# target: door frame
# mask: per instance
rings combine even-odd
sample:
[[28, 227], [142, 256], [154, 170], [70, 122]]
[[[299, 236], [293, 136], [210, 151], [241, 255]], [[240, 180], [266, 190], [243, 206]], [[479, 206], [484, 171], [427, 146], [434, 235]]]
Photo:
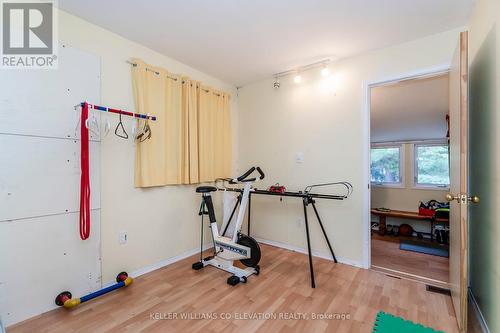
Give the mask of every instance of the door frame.
[[436, 66], [423, 68], [409, 72], [404, 72], [391, 76], [370, 81], [366, 81], [362, 83], [363, 99], [363, 108], [364, 130], [365, 136], [363, 141], [364, 145], [363, 150], [364, 162], [364, 184], [366, 184], [363, 197], [363, 219], [364, 223], [363, 232], [363, 268], [371, 269], [371, 201], [370, 162], [371, 134], [370, 129], [371, 117], [371, 89], [375, 87], [411, 80], [441, 75], [449, 72], [451, 64], [443, 64]]

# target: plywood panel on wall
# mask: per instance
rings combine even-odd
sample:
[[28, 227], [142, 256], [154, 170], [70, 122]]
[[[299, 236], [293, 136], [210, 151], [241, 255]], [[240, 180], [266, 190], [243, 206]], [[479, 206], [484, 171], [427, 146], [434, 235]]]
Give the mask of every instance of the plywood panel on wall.
[[[0, 215], [0, 221], [79, 211], [80, 162], [80, 140], [64, 139], [11, 135], [0, 135], [0, 146], [2, 150], [0, 157]], [[100, 208], [100, 142], [90, 142], [91, 208]]]
[[56, 307], [53, 300], [61, 291], [70, 290], [77, 298], [100, 287], [100, 210], [92, 210], [91, 215], [92, 224], [90, 238], [86, 241], [82, 241], [79, 236], [78, 225], [79, 213], [74, 213], [8, 222], [0, 222], [0, 311], [3, 321], [8, 325], [28, 318]]
[[[76, 129], [79, 112], [74, 110], [75, 105], [86, 100], [93, 103], [99, 102], [100, 92], [100, 58], [77, 49], [62, 44], [59, 50], [59, 68], [54, 70], [3, 70], [0, 79], [0, 133], [9, 133], [14, 134], [72, 138], [79, 136]], [[91, 139], [97, 139], [95, 135], [91, 133]]]
[[101, 288], [100, 163], [100, 139], [98, 134], [91, 136], [90, 149], [91, 201], [91, 234], [89, 240], [81, 241], [79, 231], [80, 154], [81, 144], [78, 128], [79, 110], [75, 110], [74, 105], [86, 100], [96, 103], [100, 102], [100, 58], [62, 44], [59, 53], [59, 68], [55, 70], [4, 71], [0, 76], [0, 283], [0, 315], [7, 326], [54, 308], [54, 298], [60, 291], [69, 290], [77, 297]]

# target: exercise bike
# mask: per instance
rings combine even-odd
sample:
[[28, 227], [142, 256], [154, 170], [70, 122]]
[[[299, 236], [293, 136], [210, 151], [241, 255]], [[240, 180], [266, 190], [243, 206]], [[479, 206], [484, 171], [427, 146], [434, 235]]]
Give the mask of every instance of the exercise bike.
[[[201, 241], [200, 260], [192, 265], [193, 270], [198, 270], [209, 265], [233, 274], [227, 280], [228, 284], [234, 286], [241, 282], [246, 284], [247, 278], [251, 275], [259, 275], [260, 271], [259, 262], [261, 257], [261, 253], [259, 245], [255, 239], [240, 232], [245, 213], [246, 208], [253, 183], [257, 181], [256, 177], [249, 178], [256, 170], [259, 174], [259, 179], [262, 180], [265, 176], [260, 167], [252, 167], [242, 175], [234, 179], [221, 179], [233, 184], [244, 184], [243, 192], [241, 198], [238, 214], [232, 237], [226, 237], [220, 234], [216, 221], [215, 212], [212, 200], [211, 193], [217, 191], [217, 187], [213, 186], [201, 186], [196, 188], [196, 192], [202, 194], [202, 201], [199, 213], [201, 216]], [[203, 259], [203, 219], [204, 215], [208, 215], [214, 248], [214, 254]], [[243, 269], [232, 265], [237, 259], [248, 268]]]

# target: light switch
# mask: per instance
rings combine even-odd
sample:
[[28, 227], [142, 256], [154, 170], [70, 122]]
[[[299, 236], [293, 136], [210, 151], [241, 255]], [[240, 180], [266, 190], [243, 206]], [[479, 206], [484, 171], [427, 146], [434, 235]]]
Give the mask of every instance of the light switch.
[[297, 164], [302, 164], [304, 161], [304, 153], [302, 152], [296, 152], [295, 160]]
[[127, 243], [127, 232], [120, 232], [118, 236], [118, 237], [119, 244], [123, 244], [122, 245]]

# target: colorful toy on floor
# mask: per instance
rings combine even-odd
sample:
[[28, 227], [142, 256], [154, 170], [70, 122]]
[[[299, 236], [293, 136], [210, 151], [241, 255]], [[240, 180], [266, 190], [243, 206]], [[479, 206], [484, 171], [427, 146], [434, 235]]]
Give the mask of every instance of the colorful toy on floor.
[[56, 297], [55, 301], [56, 305], [60, 306], [64, 306], [66, 308], [72, 308], [80, 304], [112, 291], [129, 285], [134, 281], [126, 272], [122, 272], [117, 275], [116, 279], [117, 283], [108, 287], [102, 289], [84, 296], [80, 298], [72, 298], [71, 292], [67, 291], [62, 292]]
[[375, 321], [372, 333], [432, 333], [445, 333], [442, 331], [437, 331], [431, 328], [424, 326], [420, 324], [416, 324], [408, 320], [395, 316], [391, 314], [380, 311], [377, 315]]

